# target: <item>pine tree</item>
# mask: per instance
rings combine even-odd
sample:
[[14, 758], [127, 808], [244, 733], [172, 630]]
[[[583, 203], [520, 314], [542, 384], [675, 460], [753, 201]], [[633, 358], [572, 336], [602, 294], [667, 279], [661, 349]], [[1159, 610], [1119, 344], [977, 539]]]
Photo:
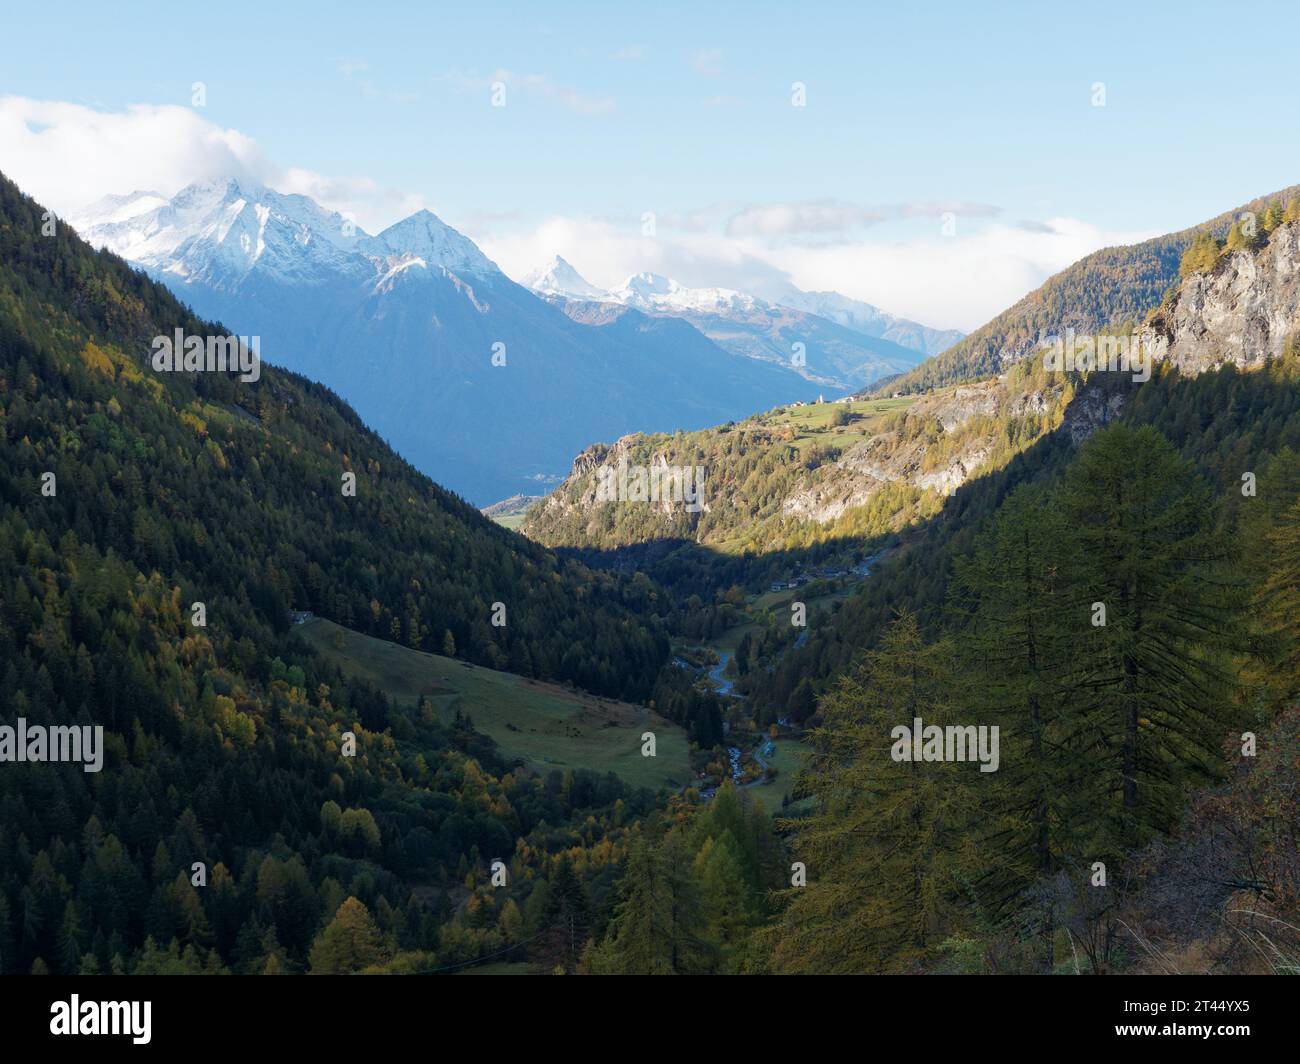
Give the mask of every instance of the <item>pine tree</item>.
[[730, 831], [724, 831], [718, 838], [709, 837], [695, 858], [694, 871], [700, 885], [708, 918], [709, 933], [715, 944], [720, 959], [725, 966], [742, 937], [749, 919], [750, 899], [744, 868], [735, 839]]
[[1180, 277], [1185, 278], [1194, 273], [1212, 272], [1218, 262], [1221, 254], [1220, 242], [1211, 233], [1202, 233], [1193, 239], [1184, 254], [1180, 263]]
[[204, 948], [210, 947], [213, 941], [211, 926], [197, 891], [183, 871], [178, 873], [171, 887], [172, 907], [178, 918], [178, 934], [182, 942]]
[[699, 886], [691, 867], [689, 851], [682, 832], [674, 829], [657, 842], [642, 837], [633, 842], [620, 885], [620, 897], [604, 941], [590, 950], [584, 968], [592, 974], [691, 974], [709, 970], [714, 952], [703, 937], [707, 917]]
[[622, 897], [615, 910], [606, 948], [601, 950], [596, 965], [596, 971], [609, 973], [612, 968], [620, 974], [651, 975], [674, 974], [672, 959], [673, 932], [671, 899], [660, 855], [646, 839], [638, 838], [630, 847], [626, 868], [620, 886]]
[[76, 974], [80, 966], [84, 935], [81, 926], [76, 903], [70, 899], [66, 904], [58, 938], [60, 971], [64, 974]]
[[[1236, 629], [1245, 590], [1230, 568], [1235, 555], [1231, 540], [1216, 528], [1216, 512], [1206, 487], [1186, 462], [1153, 427], [1132, 428], [1118, 422], [1097, 433], [1082, 449], [1066, 478], [1063, 507], [1083, 562], [1086, 597], [1106, 606], [1106, 626], [1097, 628], [1092, 651], [1079, 659], [1082, 723], [1077, 742], [1111, 800], [1108, 830], [1115, 849], [1130, 849], [1144, 842], [1152, 831], [1170, 826], [1177, 814], [1182, 786], [1191, 778], [1214, 779], [1220, 768], [1219, 750], [1232, 719], [1233, 678], [1227, 653], [1245, 646]], [[1079, 617], [1080, 632], [1088, 631], [1087, 619]]]
[[508, 898], [502, 908], [499, 920], [499, 927], [507, 942], [513, 944], [519, 941], [522, 936], [523, 922], [522, 916], [518, 906], [513, 898]]
[[737, 787], [733, 780], [728, 779], [721, 785], [703, 813], [696, 820], [693, 835], [697, 851], [710, 838], [729, 837], [732, 851], [737, 859], [742, 891], [740, 898], [746, 912], [756, 909], [763, 889], [757, 840], [753, 822], [757, 816], [751, 796]]
[[1279, 517], [1278, 525], [1267, 535], [1269, 572], [1256, 596], [1255, 618], [1265, 640], [1266, 653], [1272, 674], [1271, 686], [1279, 698], [1291, 697], [1300, 691], [1300, 499]]
[[329, 925], [316, 937], [309, 954], [310, 974], [354, 974], [369, 966], [380, 964], [388, 959], [380, 932], [366, 906], [354, 897], [349, 897], [341, 905]]
[[893, 729], [913, 726], [914, 719], [941, 726], [952, 721], [951, 698], [956, 685], [946, 644], [926, 645], [914, 614], [902, 613], [886, 632], [879, 647], [863, 656], [819, 706], [825, 724], [810, 736], [815, 751], [803, 776], [804, 786], [817, 802], [814, 814], [796, 824], [790, 849], [792, 858], [806, 866], [807, 886], [785, 891], [788, 904], [774, 931], [773, 965], [778, 971], [839, 974], [908, 971], [927, 957], [952, 915], [957, 855], [969, 824], [968, 774], [979, 771], [971, 764], [893, 760]]
[[670, 963], [673, 971], [683, 974], [692, 974], [708, 970], [714, 960], [713, 951], [705, 937], [707, 927], [704, 901], [691, 864], [691, 856], [684, 832], [675, 829], [665, 836], [659, 847], [663, 879], [669, 900], [669, 915], [671, 931], [671, 948]]
[[[958, 643], [963, 675], [972, 678], [968, 703], [976, 720], [1000, 724], [1000, 771], [981, 786], [978, 891], [994, 920], [1023, 908], [1023, 893], [1034, 883], [1053, 876], [1067, 854], [1077, 853], [1097, 815], [1105, 813], [1087, 772], [1079, 772], [1080, 750], [1072, 718], [1074, 662], [1088, 651], [1087, 603], [1081, 600], [1081, 571], [1071, 534], [1055, 499], [1041, 487], [1023, 486], [1007, 497], [969, 559], [959, 560], [950, 603], [961, 627]], [[1050, 909], [1038, 915], [1041, 967], [1049, 972], [1053, 964], [1056, 916]]]
[[549, 884], [547, 903], [541, 919], [542, 930], [535, 943], [533, 951], [536, 962], [547, 972], [559, 967], [565, 972], [577, 971], [587, 939], [591, 922], [590, 905], [586, 892], [567, 858], [562, 858]]

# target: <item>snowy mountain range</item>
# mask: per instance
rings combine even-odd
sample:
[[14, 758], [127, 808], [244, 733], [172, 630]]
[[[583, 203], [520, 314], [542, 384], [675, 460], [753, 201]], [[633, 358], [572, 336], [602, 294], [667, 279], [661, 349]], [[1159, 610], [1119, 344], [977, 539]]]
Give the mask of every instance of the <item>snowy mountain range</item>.
[[653, 273], [640, 273], [628, 278], [620, 288], [608, 292], [588, 283], [571, 264], [557, 255], [546, 265], [527, 275], [521, 282], [542, 296], [572, 300], [616, 303], [659, 314], [779, 314], [781, 309], [803, 311], [869, 337], [883, 339], [926, 355], [940, 353], [965, 335], [957, 330], [940, 330], [896, 317], [868, 303], [831, 292], [804, 292], [790, 285], [777, 299], [769, 300], [721, 287], [689, 288], [669, 278]]
[[[888, 315], [873, 306], [832, 293], [804, 293], [792, 288], [784, 302], [770, 301], [748, 293], [717, 287], [691, 288], [665, 276], [649, 272], [632, 275], [617, 290], [603, 291], [585, 280], [571, 264], [557, 255], [550, 263], [525, 277], [523, 283], [579, 321], [591, 321], [613, 313], [607, 308], [629, 308], [653, 316], [678, 318], [688, 322], [719, 346], [735, 354], [794, 369], [807, 379], [830, 388], [858, 391], [883, 378], [911, 369], [929, 355], [927, 348], [944, 349], [962, 334], [935, 330]], [[829, 313], [823, 314], [813, 308], [824, 305]], [[914, 347], [892, 337], [905, 337]]]
[[484, 278], [500, 271], [474, 244], [428, 211], [419, 211], [372, 238], [336, 212], [327, 211], [305, 196], [283, 194], [231, 178], [188, 186], [169, 200], [151, 191], [105, 197], [68, 220], [82, 233], [133, 262], [190, 283], [202, 282], [213, 287], [236, 288], [253, 274], [297, 284], [329, 284], [342, 274], [365, 280], [411, 267], [440, 269]]
[[[286, 195], [247, 181], [231, 179], [189, 185], [171, 198], [149, 191], [106, 197], [67, 220], [88, 240], [120, 254], [163, 282], [199, 314], [240, 334], [258, 336], [264, 358], [328, 385], [419, 469], [479, 505], [518, 493], [535, 494], [568, 473], [573, 457], [592, 443], [635, 432], [701, 428], [794, 400], [841, 394], [917, 364], [925, 355], [803, 311], [720, 290], [690, 290], [649, 274], [634, 278], [612, 299], [558, 261], [534, 290], [512, 282], [474, 243], [426, 210], [372, 235], [302, 195]], [[806, 365], [790, 358], [793, 342], [807, 345]]]
[[783, 305], [808, 312], [869, 336], [878, 337], [932, 355], [942, 352], [962, 339], [965, 334], [958, 330], [933, 328], [905, 319], [899, 318], [863, 301], [855, 300], [835, 292], [806, 292], [792, 288], [777, 300]]

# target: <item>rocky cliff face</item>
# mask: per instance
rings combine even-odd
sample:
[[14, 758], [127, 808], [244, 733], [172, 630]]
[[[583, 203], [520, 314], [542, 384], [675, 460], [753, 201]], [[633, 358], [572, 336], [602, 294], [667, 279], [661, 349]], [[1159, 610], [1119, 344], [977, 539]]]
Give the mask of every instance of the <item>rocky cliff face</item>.
[[782, 501], [783, 515], [826, 524], [865, 504], [889, 483], [948, 496], [981, 468], [998, 449], [1007, 420], [1029, 417], [1050, 420], [1050, 412], [1062, 404], [1064, 386], [1044, 388], [1009, 386], [1005, 378], [950, 388], [922, 397], [908, 410], [909, 422], [931, 426], [931, 432], [908, 436], [906, 426], [881, 432], [848, 449], [832, 466], [816, 471], [818, 475]]
[[1194, 274], [1185, 279], [1173, 300], [1156, 312], [1139, 336], [1156, 359], [1169, 362], [1188, 374], [1197, 374], [1230, 363], [1242, 368], [1254, 368], [1281, 354], [1288, 340], [1300, 330], [1300, 222], [1292, 222], [1274, 230], [1264, 248], [1227, 253], [1212, 272]]

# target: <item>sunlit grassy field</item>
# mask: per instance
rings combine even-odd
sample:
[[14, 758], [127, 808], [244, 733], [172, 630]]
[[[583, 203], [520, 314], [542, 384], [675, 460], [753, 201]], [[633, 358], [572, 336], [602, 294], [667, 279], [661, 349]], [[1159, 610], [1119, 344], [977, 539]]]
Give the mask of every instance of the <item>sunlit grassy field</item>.
[[[368, 679], [401, 705], [415, 706], [421, 694], [427, 695], [444, 720], [450, 720], [457, 707], [472, 718], [475, 728], [492, 737], [507, 757], [519, 758], [538, 769], [585, 769], [614, 773], [632, 786], [677, 789], [690, 781], [687, 738], [681, 729], [643, 707], [603, 698], [444, 657], [415, 650], [358, 633], [318, 617], [297, 628], [305, 640], [346, 672]], [[656, 757], [641, 756], [641, 736], [648, 729], [656, 734]]]

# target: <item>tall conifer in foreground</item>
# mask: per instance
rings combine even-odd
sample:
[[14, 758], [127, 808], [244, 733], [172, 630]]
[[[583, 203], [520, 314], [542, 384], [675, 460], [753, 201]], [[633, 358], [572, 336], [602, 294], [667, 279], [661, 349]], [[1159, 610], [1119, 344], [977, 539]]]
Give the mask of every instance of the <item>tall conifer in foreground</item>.
[[1269, 661], [1273, 689], [1279, 697], [1286, 698], [1300, 692], [1300, 499], [1278, 518], [1277, 526], [1266, 536], [1269, 572], [1257, 594], [1255, 602], [1258, 627], [1266, 641], [1265, 651]]
[[[963, 702], [971, 721], [1000, 725], [1000, 770], [981, 788], [977, 849], [980, 867], [972, 882], [990, 920], [998, 921], [1022, 906], [1024, 891], [1055, 874], [1068, 856], [1079, 852], [1101, 808], [1094, 775], [1082, 770], [1090, 753], [1079, 744], [1072, 685], [1077, 657], [1088, 652], [1091, 631], [1080, 595], [1080, 563], [1055, 497], [1039, 487], [1024, 487], [1010, 494], [969, 558], [959, 559], [950, 605], [960, 627], [956, 642], [965, 684]], [[1052, 969], [1057, 916], [1049, 903], [1035, 918], [1041, 968]]]
[[1078, 663], [1087, 769], [1096, 773], [1111, 799], [1108, 829], [1115, 852], [1142, 844], [1154, 830], [1167, 829], [1177, 816], [1183, 787], [1192, 780], [1216, 778], [1221, 768], [1219, 750], [1236, 715], [1230, 651], [1243, 646], [1238, 624], [1243, 598], [1243, 583], [1232, 571], [1233, 545], [1216, 527], [1216, 511], [1207, 488], [1191, 467], [1155, 429], [1116, 423], [1097, 433], [1081, 450], [1066, 479], [1063, 508], [1083, 563], [1086, 597], [1105, 606], [1106, 623]]
[[823, 724], [811, 735], [815, 751], [802, 778], [817, 807], [807, 819], [796, 821], [790, 851], [792, 860], [806, 865], [807, 885], [784, 892], [788, 902], [775, 930], [773, 966], [783, 972], [858, 973], [912, 970], [928, 957], [952, 915], [957, 855], [968, 829], [970, 777], [980, 773], [971, 763], [893, 761], [891, 730], [921, 717], [927, 726], [951, 721], [954, 683], [947, 644], [926, 645], [914, 615], [904, 613], [889, 628], [879, 648], [866, 654], [819, 706]]

